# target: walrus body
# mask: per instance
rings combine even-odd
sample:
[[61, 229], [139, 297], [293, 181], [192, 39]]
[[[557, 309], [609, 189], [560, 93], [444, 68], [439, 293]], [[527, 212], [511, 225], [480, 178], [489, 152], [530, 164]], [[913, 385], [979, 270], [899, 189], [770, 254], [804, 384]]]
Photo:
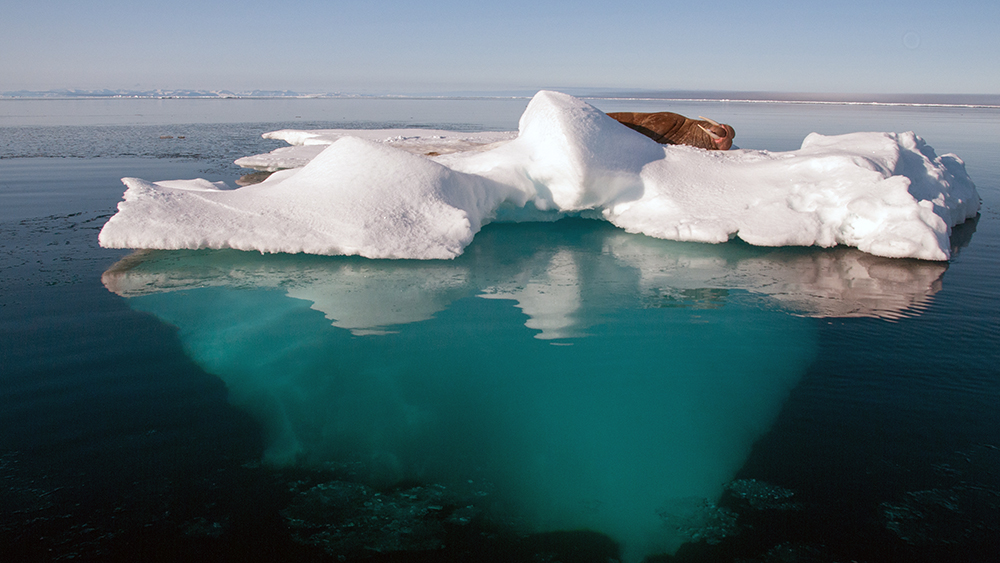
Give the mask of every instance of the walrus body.
[[644, 113], [627, 112], [608, 113], [611, 117], [634, 130], [662, 144], [684, 144], [710, 150], [727, 150], [731, 148], [736, 131], [730, 126], [704, 118], [693, 120], [678, 114], [670, 112]]

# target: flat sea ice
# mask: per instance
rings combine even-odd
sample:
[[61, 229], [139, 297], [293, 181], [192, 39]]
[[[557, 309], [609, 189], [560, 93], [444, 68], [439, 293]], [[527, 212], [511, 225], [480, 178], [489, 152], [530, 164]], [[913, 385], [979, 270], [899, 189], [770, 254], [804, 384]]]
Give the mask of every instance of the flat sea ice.
[[799, 150], [786, 152], [754, 150], [711, 151], [681, 146], [662, 146], [625, 127], [583, 101], [561, 93], [543, 91], [536, 94], [521, 117], [517, 136], [492, 133], [479, 137], [443, 132], [358, 133], [281, 131], [272, 134], [299, 145], [237, 162], [262, 169], [285, 168], [261, 183], [234, 190], [199, 179], [153, 182], [127, 177], [124, 199], [99, 236], [104, 247], [163, 249], [230, 248], [257, 251], [422, 259], [453, 258], [461, 253], [484, 224], [494, 221], [550, 220], [569, 215], [599, 216], [628, 231], [665, 239], [719, 243], [737, 237], [757, 246], [852, 246], [877, 256], [948, 260], [950, 228], [977, 214], [981, 200], [960, 159], [950, 154], [940, 156], [915, 133], [856, 133], [831, 137], [810, 133]]

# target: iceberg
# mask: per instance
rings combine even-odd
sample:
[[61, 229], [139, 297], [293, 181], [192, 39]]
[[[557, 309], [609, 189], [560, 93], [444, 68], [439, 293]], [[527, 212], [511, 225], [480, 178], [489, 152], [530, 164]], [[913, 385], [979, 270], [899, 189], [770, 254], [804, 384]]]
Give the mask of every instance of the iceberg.
[[395, 142], [379, 142], [374, 133], [275, 132], [296, 145], [280, 152], [239, 160], [241, 164], [269, 170], [282, 168], [261, 183], [236, 189], [199, 179], [154, 182], [126, 177], [124, 198], [99, 235], [100, 245], [113, 248], [166, 249], [229, 248], [264, 252], [358, 255], [370, 258], [442, 259], [459, 256], [482, 226], [493, 221], [550, 220], [567, 216], [599, 217], [629, 232], [670, 240], [721, 243], [737, 237], [755, 246], [850, 246], [878, 256], [942, 261], [950, 259], [950, 228], [978, 215], [980, 196], [956, 154], [940, 155], [914, 133], [863, 132], [837, 136], [808, 135], [799, 150], [784, 152], [757, 150], [707, 151], [690, 147], [660, 145], [624, 126], [579, 98], [545, 90], [535, 95], [521, 117], [516, 135], [491, 134], [479, 139], [437, 133], [397, 134]]

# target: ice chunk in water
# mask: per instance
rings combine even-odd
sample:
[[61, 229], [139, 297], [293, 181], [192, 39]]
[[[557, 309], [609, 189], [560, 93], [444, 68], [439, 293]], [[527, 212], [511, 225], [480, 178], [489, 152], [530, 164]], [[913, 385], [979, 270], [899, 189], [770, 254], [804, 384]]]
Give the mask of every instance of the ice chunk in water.
[[[587, 212], [632, 232], [676, 240], [722, 243], [734, 237], [762, 246], [852, 246], [879, 256], [948, 260], [950, 227], [976, 215], [981, 201], [959, 158], [953, 155], [939, 156], [914, 133], [858, 133], [833, 137], [810, 134], [799, 150], [780, 153], [753, 150], [709, 151], [681, 146], [662, 146], [623, 126], [585, 102], [560, 93], [538, 92], [521, 117], [518, 137], [487, 150], [468, 150], [427, 158], [411, 154], [429, 146], [419, 139], [406, 150], [341, 136], [302, 167], [275, 174], [264, 183], [235, 190], [207, 190], [197, 181], [158, 182], [124, 179], [128, 188], [116, 214], [99, 234], [103, 246], [138, 248], [217, 248], [325, 254], [355, 254], [376, 258], [451, 258], [461, 253], [482, 225], [499, 217], [501, 209], [531, 207], [559, 214]], [[304, 143], [313, 138], [304, 133], [297, 140]]]

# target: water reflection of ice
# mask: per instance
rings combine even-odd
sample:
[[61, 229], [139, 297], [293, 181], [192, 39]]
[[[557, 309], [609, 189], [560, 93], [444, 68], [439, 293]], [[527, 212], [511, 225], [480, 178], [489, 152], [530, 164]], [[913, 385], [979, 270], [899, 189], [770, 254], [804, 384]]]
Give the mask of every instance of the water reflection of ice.
[[[537, 338], [550, 339], [579, 335], [586, 321], [576, 316], [586, 287], [593, 293], [667, 297], [685, 294], [680, 301], [691, 300], [692, 290], [742, 290], [765, 298], [791, 313], [813, 317], [873, 317], [891, 319], [919, 314], [940, 288], [947, 263], [881, 258], [845, 246], [827, 250], [805, 249], [760, 249], [738, 244], [715, 246], [680, 244], [631, 235], [594, 224], [589, 247], [525, 248], [515, 262], [493, 262], [481, 256], [484, 251], [509, 253], [518, 249], [508, 247], [488, 230], [473, 248], [478, 254], [452, 261], [388, 261], [284, 255], [268, 256], [232, 251], [140, 251], [112, 266], [102, 278], [109, 290], [125, 297], [205, 287], [282, 288], [289, 297], [308, 301], [336, 325], [358, 335], [381, 332], [394, 326], [430, 319], [457, 298], [474, 294], [485, 298], [513, 300], [528, 317], [525, 326], [539, 331]], [[493, 232], [515, 228], [547, 230], [547, 226], [497, 227]], [[604, 259], [594, 262], [593, 253], [597, 247]], [[597, 266], [580, 271], [580, 262]]]
[[492, 482], [492, 511], [534, 530], [593, 529], [623, 541], [628, 558], [675, 549], [691, 532], [672, 527], [691, 507], [716, 500], [742, 464], [754, 441], [767, 431], [788, 394], [811, 361], [815, 342], [814, 324], [801, 316], [862, 315], [894, 317], [917, 313], [940, 286], [944, 264], [882, 259], [851, 250], [768, 250], [737, 244], [715, 246], [666, 242], [627, 234], [603, 223], [580, 220], [553, 224], [495, 225], [483, 230], [466, 254], [453, 261], [374, 261], [356, 258], [250, 254], [232, 251], [152, 252], [132, 255], [103, 274], [107, 288], [129, 298], [130, 305], [174, 325], [190, 357], [227, 383], [232, 402], [254, 414], [266, 431], [266, 461], [275, 465], [353, 463], [367, 483], [380, 487], [404, 480], [444, 483]]
[[744, 290], [765, 297], [788, 312], [813, 317], [872, 317], [892, 319], [918, 314], [941, 288], [941, 278], [948, 267], [945, 263], [881, 258], [843, 247], [818, 252], [793, 249], [778, 249], [771, 252], [744, 252], [742, 256], [727, 256], [724, 251], [712, 256], [695, 256], [661, 250], [639, 237], [609, 237], [608, 250], [620, 260], [641, 272], [641, 285], [647, 293], [665, 293], [697, 289]]
[[556, 339], [578, 335], [578, 328], [574, 316], [581, 306], [580, 277], [574, 253], [563, 248], [552, 255], [540, 255], [530, 261], [530, 265], [513, 279], [483, 289], [479, 296], [485, 298], [515, 300], [518, 307], [529, 317], [524, 326], [540, 331], [535, 337], [541, 339]]

